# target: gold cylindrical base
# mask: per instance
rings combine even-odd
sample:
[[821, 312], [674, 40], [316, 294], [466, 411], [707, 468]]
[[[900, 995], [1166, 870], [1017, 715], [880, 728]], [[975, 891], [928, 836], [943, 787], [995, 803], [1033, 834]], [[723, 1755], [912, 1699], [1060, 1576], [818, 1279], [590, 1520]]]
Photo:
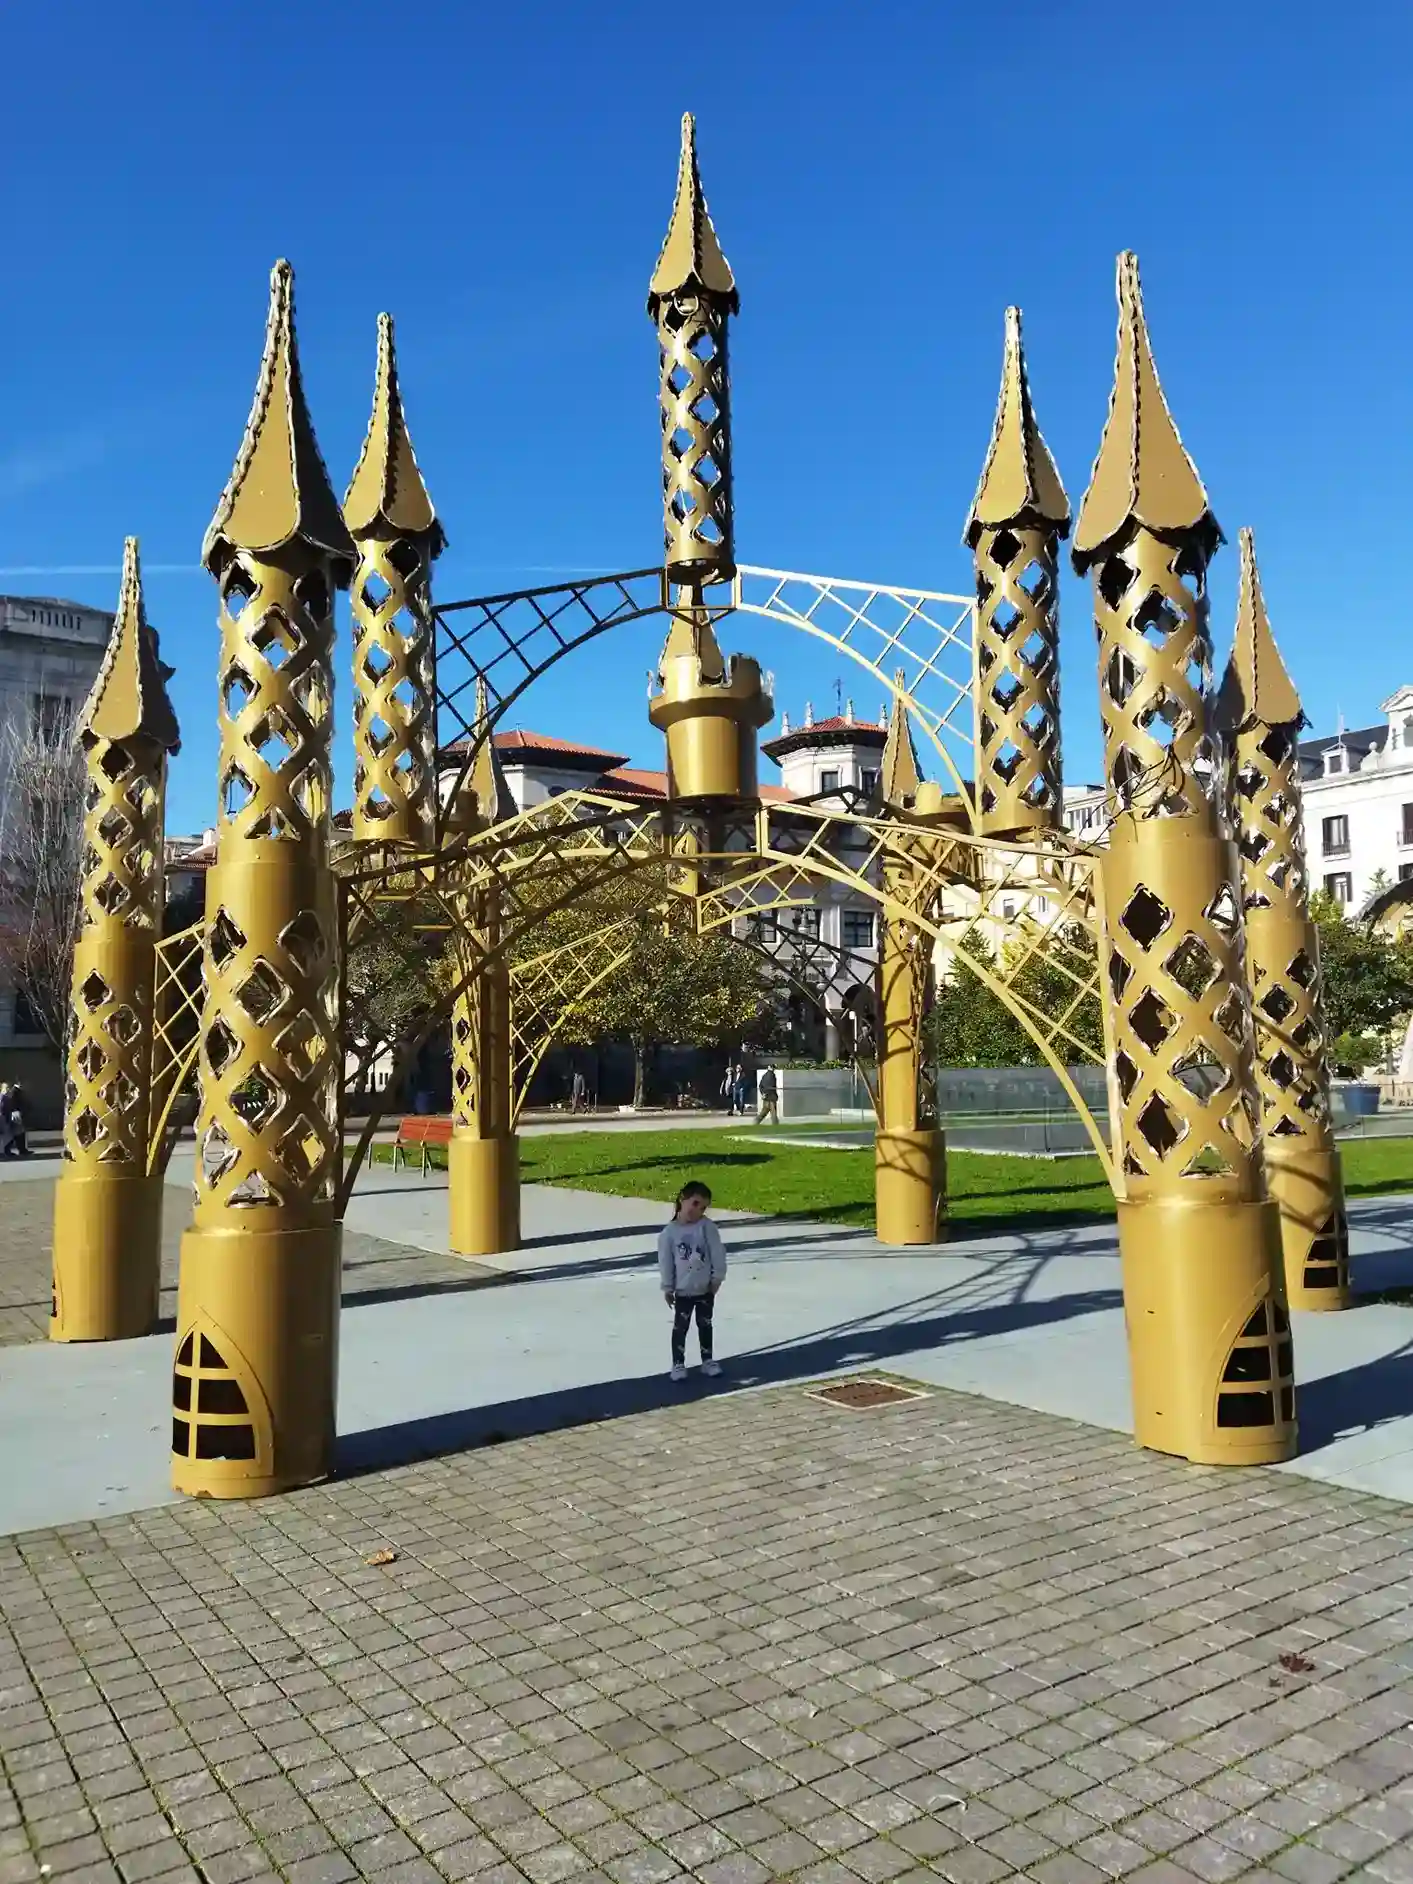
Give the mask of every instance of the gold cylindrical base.
[[100, 1341], [138, 1338], [154, 1332], [159, 1310], [163, 1177], [125, 1170], [78, 1172], [67, 1166], [60, 1174], [55, 1191], [53, 1231], [53, 1308], [48, 1337], [55, 1341]]
[[472, 1257], [509, 1252], [519, 1247], [520, 1217], [518, 1138], [513, 1134], [500, 1138], [478, 1138], [454, 1132], [448, 1151], [449, 1202], [449, 1247], [454, 1254]]
[[184, 1494], [230, 1499], [262, 1497], [319, 1481], [334, 1469], [341, 1253], [341, 1225], [329, 1224], [301, 1230], [226, 1227], [189, 1230], [182, 1240], [173, 1400], [173, 1487]]
[[1269, 1191], [1280, 1211], [1286, 1294], [1290, 1308], [1306, 1311], [1323, 1312], [1347, 1309], [1352, 1303], [1349, 1268], [1348, 1234], [1339, 1150], [1333, 1145], [1307, 1145], [1295, 1139], [1267, 1138], [1265, 1152]]
[[1142, 1446], [1205, 1464], [1262, 1464], [1290, 1459], [1297, 1450], [1290, 1323], [1279, 1285], [1279, 1215], [1274, 1203], [1157, 1198], [1118, 1204], [1118, 1223], [1136, 1438]]
[[933, 1128], [880, 1130], [875, 1139], [875, 1177], [876, 1239], [892, 1246], [927, 1245], [945, 1241], [945, 1135]]

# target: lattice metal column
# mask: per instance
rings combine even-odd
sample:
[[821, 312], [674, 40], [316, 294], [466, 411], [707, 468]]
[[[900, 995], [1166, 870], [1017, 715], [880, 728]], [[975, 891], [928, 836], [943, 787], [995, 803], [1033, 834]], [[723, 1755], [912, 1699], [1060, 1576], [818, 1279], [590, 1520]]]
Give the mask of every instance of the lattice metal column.
[[349, 581], [355, 553], [317, 447], [303, 395], [294, 333], [291, 270], [282, 262], [273, 271], [269, 323], [255, 402], [233, 473], [204, 542], [203, 559], [221, 587], [218, 858], [208, 878], [195, 1213], [182, 1247], [173, 1415], [173, 1483], [179, 1491], [222, 1497], [259, 1496], [318, 1479], [333, 1469], [341, 1233], [334, 1201], [340, 1158], [341, 1047], [335, 882], [330, 865], [333, 595]]
[[1256, 1073], [1262, 1108], [1265, 1163], [1270, 1190], [1280, 1209], [1286, 1292], [1290, 1306], [1310, 1311], [1350, 1307], [1349, 1250], [1340, 1158], [1330, 1119], [1328, 1036], [1323, 1003], [1317, 930], [1310, 917], [1297, 743], [1306, 716], [1279, 656], [1265, 609], [1250, 530], [1240, 531], [1241, 575], [1234, 653], [1220, 692], [1218, 717], [1225, 741], [1229, 815], [1241, 855], [1247, 969], [1255, 1029]]
[[677, 192], [668, 232], [650, 285], [647, 309], [657, 325], [660, 352], [662, 448], [666, 570], [669, 580], [693, 587], [729, 580], [734, 572], [728, 317], [740, 310], [733, 274], [721, 250], [702, 189], [697, 160], [694, 122], [689, 113], [683, 117]]
[[1163, 399], [1143, 318], [1136, 259], [1126, 253], [1119, 261], [1119, 333], [1116, 381], [1102, 443], [1076, 528], [1074, 564], [1093, 573], [1108, 781], [1118, 806], [1102, 871], [1114, 1062], [1112, 1076], [1124, 1192], [1118, 1212], [1137, 1439], [1144, 1445], [1206, 1463], [1257, 1463], [1292, 1457], [1296, 1441], [1291, 1343], [1281, 1270], [1278, 1212], [1267, 1198], [1259, 1140], [1251, 1016], [1245, 981], [1237, 856], [1216, 814], [1208, 723], [1210, 663], [1205, 572], [1221, 534]]
[[[878, 1016], [878, 1119], [875, 1143], [875, 1193], [876, 1235], [882, 1243], [899, 1246], [935, 1243], [945, 1236], [945, 1140], [933, 1117], [925, 1116], [923, 1101], [924, 1059], [923, 1027], [932, 981], [931, 938], [904, 913], [916, 906], [914, 878], [925, 857], [901, 853], [889, 856], [884, 867], [885, 895], [876, 978]], [[923, 830], [941, 806], [938, 787], [922, 782], [905, 709], [897, 699], [881, 764], [880, 791], [889, 815]], [[927, 844], [920, 831], [918, 846]]]
[[1019, 308], [1007, 308], [1003, 376], [991, 443], [963, 537], [974, 558], [977, 601], [974, 684], [977, 749], [978, 830], [984, 835], [999, 836], [1060, 827], [1062, 820], [1058, 626], [1058, 543], [1069, 531], [1069, 502], [1033, 412], [1022, 346]]
[[377, 368], [373, 406], [364, 446], [345, 499], [343, 516], [360, 555], [352, 582], [355, 777], [352, 833], [355, 839], [431, 845], [437, 801], [434, 622], [431, 604], [431, 565], [445, 547], [445, 536], [418, 468], [402, 406], [391, 315], [379, 315]]
[[163, 1175], [149, 1169], [148, 1145], [154, 1024], [156, 950], [163, 905], [164, 796], [167, 756], [179, 748], [178, 727], [164, 688], [169, 675], [144, 615], [136, 538], [126, 542], [119, 602], [106, 656], [79, 722], [88, 778], [79, 931], [74, 953], [62, 1166], [54, 1199], [52, 1340], [123, 1340], [152, 1332], [159, 1307]]
[[[462, 970], [473, 976], [452, 1010], [453, 1133], [448, 1152], [449, 1240], [452, 1252], [471, 1257], [514, 1250], [520, 1241], [519, 1163], [515, 1119], [509, 965], [501, 951], [501, 901], [498, 883], [494, 880], [465, 898]], [[457, 812], [461, 828], [471, 835], [513, 814], [514, 806], [495, 753], [484, 684], [478, 682], [476, 719], [471, 737], [479, 742]]]

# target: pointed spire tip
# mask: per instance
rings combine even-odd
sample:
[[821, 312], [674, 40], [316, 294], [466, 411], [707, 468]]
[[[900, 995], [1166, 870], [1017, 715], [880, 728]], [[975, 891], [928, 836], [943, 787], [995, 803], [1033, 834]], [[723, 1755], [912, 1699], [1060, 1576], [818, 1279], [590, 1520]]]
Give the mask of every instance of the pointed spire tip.
[[1034, 415], [1023, 346], [1020, 308], [1012, 305], [1006, 308], [1002, 379], [990, 443], [964, 532], [966, 546], [974, 547], [983, 529], [1009, 524], [1039, 526], [1065, 536], [1069, 529], [1069, 502], [1057, 469]]
[[356, 539], [376, 535], [424, 540], [433, 559], [445, 549], [446, 539], [417, 462], [403, 407], [397, 361], [394, 319], [385, 311], [378, 316], [374, 398], [363, 446], [344, 500], [343, 515], [350, 534]]
[[132, 535], [125, 538], [118, 604], [103, 661], [76, 725], [83, 739], [113, 742], [144, 741], [166, 753], [176, 753], [180, 744], [179, 727], [164, 684], [173, 671], [161, 662], [157, 636], [146, 620], [141, 578], [139, 539]]
[[649, 288], [648, 313], [655, 319], [662, 302], [678, 294], [698, 292], [720, 303], [729, 313], [739, 312], [739, 298], [734, 276], [721, 248], [703, 193], [697, 153], [695, 120], [691, 112], [683, 112], [676, 196], [669, 226]]
[[1248, 527], [1239, 530], [1240, 570], [1236, 627], [1232, 655], [1218, 695], [1217, 723], [1229, 735], [1259, 724], [1268, 727], [1297, 726], [1306, 723], [1300, 699], [1278, 650], [1265, 605], [1256, 557], [1253, 531]]
[[206, 534], [201, 560], [218, 575], [234, 553], [243, 550], [258, 555], [276, 551], [297, 540], [328, 557], [341, 585], [350, 575], [355, 553], [325, 469], [303, 392], [294, 320], [293, 269], [281, 258], [271, 270], [265, 343], [254, 400], [232, 473]]
[[1144, 311], [1137, 254], [1125, 249], [1117, 258], [1118, 331], [1114, 382], [1102, 438], [1076, 525], [1072, 557], [1077, 570], [1084, 572], [1127, 527], [1136, 525], [1167, 539], [1196, 534], [1211, 552], [1223, 540], [1199, 474], [1180, 437], [1159, 381]]

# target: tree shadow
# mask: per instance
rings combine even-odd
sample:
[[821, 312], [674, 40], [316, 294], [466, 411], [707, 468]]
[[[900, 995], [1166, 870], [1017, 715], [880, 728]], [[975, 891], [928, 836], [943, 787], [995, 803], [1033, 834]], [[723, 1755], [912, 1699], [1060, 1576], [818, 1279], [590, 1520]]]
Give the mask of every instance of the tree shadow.
[[[1413, 1415], [1413, 1338], [1393, 1351], [1342, 1372], [1297, 1384], [1297, 1412], [1302, 1455], [1358, 1434], [1365, 1433]], [[1409, 1434], [1409, 1450], [1413, 1453], [1413, 1431]]]
[[656, 1410], [666, 1405], [874, 1367], [898, 1357], [1111, 1310], [1122, 1305], [1119, 1289], [1105, 1289], [1044, 1301], [1013, 1301], [867, 1327], [852, 1325], [732, 1357], [727, 1375], [711, 1384], [695, 1373], [684, 1386], [669, 1382], [661, 1372], [600, 1383], [390, 1424], [340, 1436], [337, 1467], [341, 1475], [357, 1475], [490, 1443]]

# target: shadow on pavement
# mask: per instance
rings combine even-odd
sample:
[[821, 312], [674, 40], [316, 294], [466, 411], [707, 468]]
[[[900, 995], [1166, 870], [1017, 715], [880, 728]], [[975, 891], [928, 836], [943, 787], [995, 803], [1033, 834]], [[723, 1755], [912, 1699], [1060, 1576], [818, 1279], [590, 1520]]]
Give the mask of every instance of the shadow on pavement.
[[1118, 1289], [1106, 1289], [1044, 1301], [1012, 1301], [868, 1327], [851, 1326], [731, 1357], [723, 1379], [711, 1386], [694, 1371], [686, 1384], [674, 1384], [661, 1372], [432, 1416], [340, 1436], [338, 1455], [340, 1475], [363, 1473], [510, 1439], [636, 1414], [718, 1393], [747, 1390], [877, 1366], [897, 1357], [1114, 1309], [1122, 1304]]
[[1297, 1412], [1301, 1455], [1311, 1453], [1337, 1440], [1368, 1432], [1413, 1414], [1413, 1340], [1394, 1351], [1332, 1375], [1297, 1384]]

